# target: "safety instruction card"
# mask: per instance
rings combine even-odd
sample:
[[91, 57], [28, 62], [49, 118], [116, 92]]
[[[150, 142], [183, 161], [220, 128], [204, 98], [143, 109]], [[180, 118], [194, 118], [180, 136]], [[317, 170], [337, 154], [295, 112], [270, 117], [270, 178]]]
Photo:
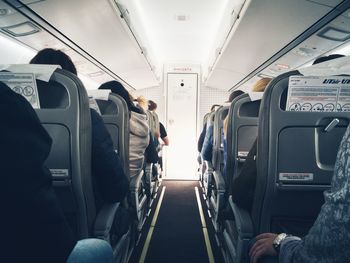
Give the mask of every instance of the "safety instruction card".
[[340, 111], [345, 112], [350, 111], [350, 77], [334, 76], [325, 77], [313, 76], [291, 76], [289, 79], [289, 85], [286, 111], [306, 111], [329, 112]]
[[34, 108], [40, 108], [40, 106], [38, 94], [35, 77], [34, 74], [30, 73], [18, 73], [4, 72], [0, 72], [0, 81], [7, 85], [10, 88], [17, 93], [20, 94], [25, 97], [32, 106]]

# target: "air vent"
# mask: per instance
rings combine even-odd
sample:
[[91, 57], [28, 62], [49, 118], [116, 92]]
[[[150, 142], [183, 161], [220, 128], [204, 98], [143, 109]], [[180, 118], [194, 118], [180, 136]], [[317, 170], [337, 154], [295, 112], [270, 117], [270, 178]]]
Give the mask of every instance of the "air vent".
[[11, 9], [4, 8], [0, 8], [0, 17], [8, 16], [9, 15], [13, 14], [13, 11], [9, 10]]
[[190, 16], [189, 15], [185, 15], [181, 14], [182, 15], [176, 15], [175, 18], [178, 22], [179, 21], [183, 22], [189, 20]]
[[14, 25], [0, 28], [3, 30], [3, 31], [15, 37], [18, 37], [31, 35], [41, 31], [40, 28], [33, 24], [32, 22], [28, 21], [27, 22], [21, 23]]

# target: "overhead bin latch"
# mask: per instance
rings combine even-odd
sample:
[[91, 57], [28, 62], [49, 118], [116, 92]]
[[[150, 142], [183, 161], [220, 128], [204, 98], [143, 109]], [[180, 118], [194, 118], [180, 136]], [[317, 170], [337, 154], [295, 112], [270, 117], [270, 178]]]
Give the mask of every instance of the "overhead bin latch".
[[340, 122], [338, 118], [334, 118], [327, 126], [324, 130], [325, 132], [329, 132], [335, 128], [339, 123]]

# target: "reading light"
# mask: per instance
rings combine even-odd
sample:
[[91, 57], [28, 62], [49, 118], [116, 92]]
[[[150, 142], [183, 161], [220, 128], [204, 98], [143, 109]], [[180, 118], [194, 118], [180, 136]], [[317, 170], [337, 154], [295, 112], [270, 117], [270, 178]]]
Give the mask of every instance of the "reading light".
[[341, 42], [345, 41], [350, 38], [350, 32], [343, 30], [338, 29], [330, 26], [329, 26], [317, 33], [317, 36], [330, 40], [337, 41], [341, 41]]
[[20, 23], [18, 24], [0, 28], [7, 33], [15, 37], [26, 36], [33, 34], [34, 34], [41, 31], [39, 27], [38, 27], [31, 22], [29, 21], [25, 21], [27, 22]]

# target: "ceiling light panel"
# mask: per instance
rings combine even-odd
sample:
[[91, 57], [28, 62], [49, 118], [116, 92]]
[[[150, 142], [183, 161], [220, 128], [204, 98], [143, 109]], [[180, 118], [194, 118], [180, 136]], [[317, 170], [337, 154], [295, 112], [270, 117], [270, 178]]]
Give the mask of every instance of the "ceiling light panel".
[[40, 28], [35, 25], [31, 22], [29, 21], [25, 21], [27, 22], [20, 23], [18, 24], [5, 27], [2, 27], [1, 30], [15, 37], [18, 37], [31, 35], [37, 33], [41, 31]]

